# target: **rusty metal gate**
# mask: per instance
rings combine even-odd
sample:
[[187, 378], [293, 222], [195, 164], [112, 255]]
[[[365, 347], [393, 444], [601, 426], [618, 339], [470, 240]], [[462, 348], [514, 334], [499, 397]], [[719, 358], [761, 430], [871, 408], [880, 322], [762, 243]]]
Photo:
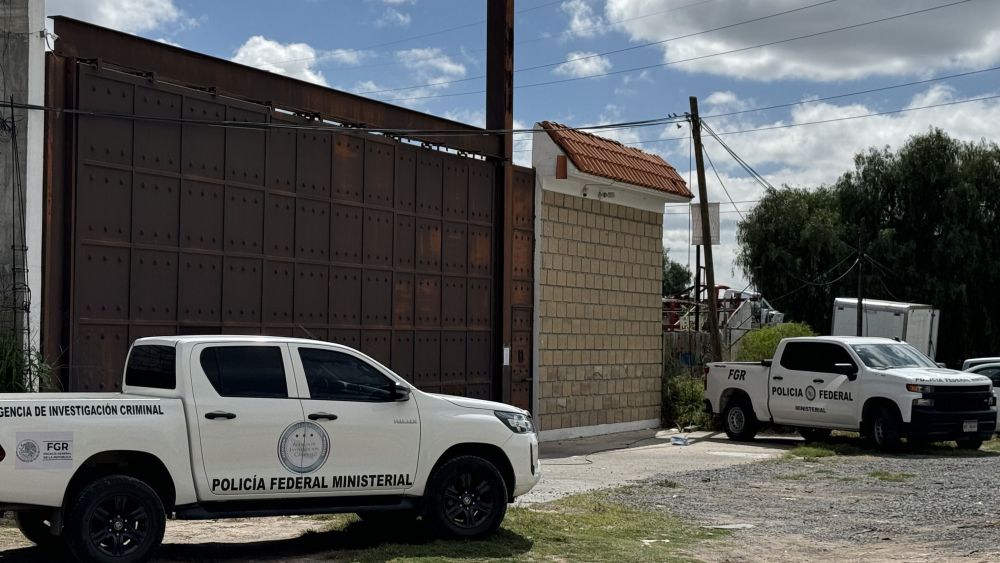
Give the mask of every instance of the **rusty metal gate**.
[[[355, 347], [386, 364], [424, 390], [484, 398], [504, 398], [530, 408], [534, 174], [521, 168], [514, 174], [513, 272], [511, 304], [498, 303], [498, 202], [493, 162], [413, 145], [384, 136], [325, 128], [318, 122], [261, 104], [156, 80], [156, 76], [75, 60], [50, 62], [50, 74], [63, 73], [65, 103], [89, 113], [63, 123], [67, 149], [49, 148], [50, 159], [64, 152], [69, 164], [64, 174], [49, 170], [50, 193], [63, 201], [49, 207], [52, 222], [62, 214], [69, 223], [45, 229], [48, 237], [63, 241], [66, 283], [47, 283], [50, 297], [60, 297], [69, 316], [58, 338], [72, 391], [118, 390], [123, 361], [130, 343], [138, 337], [171, 334], [258, 334], [296, 336], [333, 341]], [[498, 311], [511, 306], [513, 330], [510, 381], [500, 381]], [[243, 128], [219, 125], [223, 122], [282, 123], [299, 128]], [[48, 240], [48, 247], [59, 250], [59, 240]]]

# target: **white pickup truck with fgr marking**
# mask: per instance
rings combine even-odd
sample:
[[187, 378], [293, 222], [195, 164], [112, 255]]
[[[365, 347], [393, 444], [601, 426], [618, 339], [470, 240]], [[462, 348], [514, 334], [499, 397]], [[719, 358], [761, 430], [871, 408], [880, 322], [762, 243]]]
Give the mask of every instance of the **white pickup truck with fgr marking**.
[[201, 519], [293, 514], [358, 513], [362, 518], [403, 525], [420, 517], [445, 536], [472, 538], [488, 535], [499, 527], [509, 502], [530, 490], [540, 479], [537, 436], [528, 412], [506, 404], [421, 392], [378, 362], [348, 347], [322, 342], [287, 338], [232, 336], [183, 336], [139, 339], [130, 350], [121, 394], [0, 394], [0, 511], [13, 511], [24, 536], [42, 546], [65, 548], [80, 561], [133, 563], [147, 560], [162, 540], [166, 518]]
[[997, 425], [997, 412], [990, 379], [940, 367], [906, 343], [884, 338], [838, 337], [785, 338], [778, 346], [774, 359], [760, 362], [711, 362], [706, 369], [705, 398], [707, 411], [720, 418], [730, 440], [751, 440], [764, 423], [797, 427], [807, 440], [825, 437], [834, 429], [859, 431], [882, 449], [894, 449], [904, 437], [911, 442], [955, 440], [963, 448], [978, 449], [984, 440], [990, 438]]

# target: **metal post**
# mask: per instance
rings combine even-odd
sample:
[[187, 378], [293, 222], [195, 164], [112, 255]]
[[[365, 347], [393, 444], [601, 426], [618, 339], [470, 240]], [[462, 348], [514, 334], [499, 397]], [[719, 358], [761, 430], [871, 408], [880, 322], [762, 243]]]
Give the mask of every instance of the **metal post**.
[[857, 319], [856, 336], [863, 336], [863, 270], [864, 248], [863, 232], [864, 228], [864, 221], [861, 220], [858, 241], [858, 251], [857, 266], [858, 270], [857, 285]]
[[693, 96], [689, 98], [691, 111], [692, 132], [697, 171], [703, 244], [705, 253], [706, 285], [708, 294], [709, 316], [709, 326], [713, 361], [721, 361], [722, 357], [720, 336], [718, 325], [718, 309], [717, 309], [712, 248], [711, 231], [702, 147], [700, 117], [699, 118], [697, 98]]

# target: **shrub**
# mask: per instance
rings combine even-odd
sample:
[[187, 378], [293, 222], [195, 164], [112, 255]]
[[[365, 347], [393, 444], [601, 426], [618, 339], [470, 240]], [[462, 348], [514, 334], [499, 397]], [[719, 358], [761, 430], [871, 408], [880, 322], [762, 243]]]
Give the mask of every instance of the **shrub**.
[[16, 332], [3, 329], [0, 333], [0, 393], [16, 393], [36, 391], [52, 391], [57, 387], [54, 382], [53, 371], [45, 361], [40, 352], [34, 349], [24, 349]]
[[704, 382], [700, 376], [693, 377], [685, 373], [674, 373], [664, 375], [662, 387], [662, 417], [665, 425], [672, 426], [682, 429], [687, 426], [696, 426], [702, 429], [710, 429], [712, 422], [711, 415], [704, 412]]
[[742, 339], [736, 361], [757, 361], [772, 358], [780, 341], [785, 338], [817, 335], [809, 326], [803, 323], [784, 323], [748, 332]]

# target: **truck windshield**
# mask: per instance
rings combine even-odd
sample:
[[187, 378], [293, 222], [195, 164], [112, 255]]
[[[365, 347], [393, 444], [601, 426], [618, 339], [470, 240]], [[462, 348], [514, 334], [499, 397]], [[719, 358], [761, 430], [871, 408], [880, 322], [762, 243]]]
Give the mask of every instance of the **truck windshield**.
[[853, 349], [861, 359], [866, 366], [875, 369], [926, 367], [934, 368], [938, 366], [922, 354], [907, 344], [860, 344], [852, 345]]

